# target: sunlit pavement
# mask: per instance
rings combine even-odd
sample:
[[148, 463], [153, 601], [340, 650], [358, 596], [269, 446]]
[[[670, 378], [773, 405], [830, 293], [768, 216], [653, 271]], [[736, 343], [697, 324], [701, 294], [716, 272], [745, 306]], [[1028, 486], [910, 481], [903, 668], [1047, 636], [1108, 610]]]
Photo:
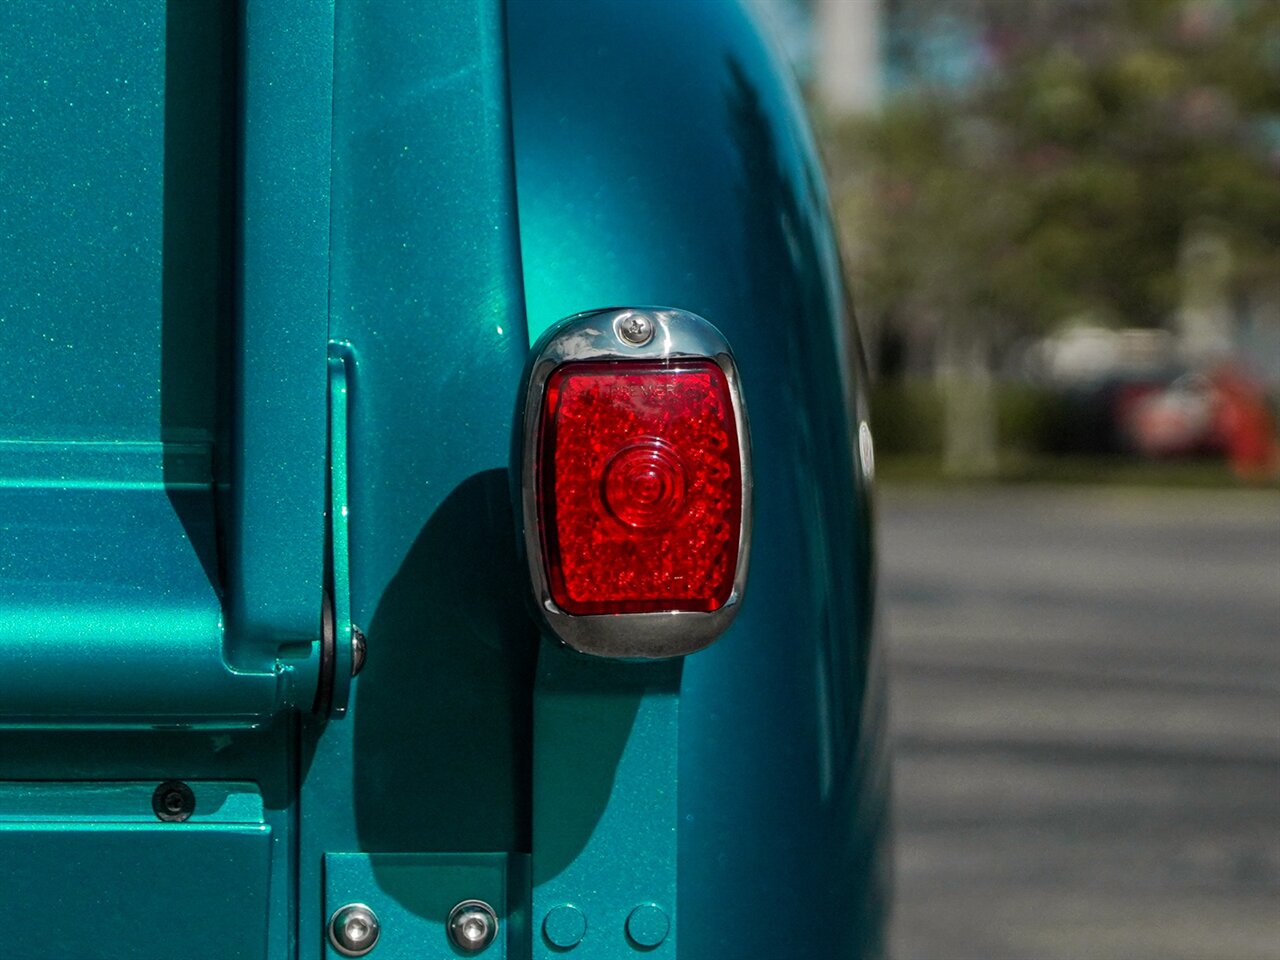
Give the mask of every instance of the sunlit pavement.
[[1280, 499], [1273, 493], [1205, 493], [1004, 488], [988, 491], [881, 491], [880, 540], [893, 672], [898, 870], [893, 954], [900, 960], [923, 958], [1280, 958]]

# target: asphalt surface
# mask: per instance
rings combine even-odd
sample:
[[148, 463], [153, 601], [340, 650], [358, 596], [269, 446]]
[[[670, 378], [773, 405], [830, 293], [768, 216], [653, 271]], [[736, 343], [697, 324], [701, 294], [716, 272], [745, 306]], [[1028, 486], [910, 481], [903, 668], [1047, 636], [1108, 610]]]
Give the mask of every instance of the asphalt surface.
[[898, 879], [892, 943], [897, 960], [952, 958], [1222, 958], [1280, 958], [1280, 498], [1274, 493], [1205, 493], [1002, 488], [984, 492], [881, 491], [880, 545], [893, 677]]

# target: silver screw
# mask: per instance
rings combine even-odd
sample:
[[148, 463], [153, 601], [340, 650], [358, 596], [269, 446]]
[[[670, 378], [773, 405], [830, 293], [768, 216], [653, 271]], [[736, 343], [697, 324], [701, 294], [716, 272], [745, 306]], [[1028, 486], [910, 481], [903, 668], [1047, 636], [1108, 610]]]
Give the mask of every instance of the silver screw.
[[629, 313], [619, 318], [616, 322], [616, 332], [620, 339], [633, 346], [641, 346], [649, 342], [654, 337], [654, 325], [652, 320], [643, 314]]
[[478, 952], [488, 947], [496, 938], [499, 925], [497, 915], [491, 906], [480, 900], [466, 900], [457, 904], [450, 913], [448, 921], [448, 931], [451, 942], [459, 949], [468, 952]]
[[375, 914], [367, 905], [360, 903], [352, 903], [344, 906], [335, 911], [329, 921], [328, 933], [331, 944], [341, 954], [348, 957], [360, 957], [369, 953], [375, 947], [380, 935], [380, 924]]

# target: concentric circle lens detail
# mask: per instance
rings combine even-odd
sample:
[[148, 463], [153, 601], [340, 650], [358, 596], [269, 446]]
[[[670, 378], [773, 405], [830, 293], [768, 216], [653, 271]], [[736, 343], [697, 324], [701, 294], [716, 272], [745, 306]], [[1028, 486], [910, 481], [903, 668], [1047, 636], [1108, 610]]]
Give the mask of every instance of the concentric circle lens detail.
[[738, 434], [729, 382], [722, 368], [712, 359], [692, 358], [675, 361], [573, 361], [560, 364], [547, 379], [536, 476], [539, 517], [548, 583], [554, 604], [569, 615], [719, 610], [732, 596], [742, 524], [743, 485]]
[[656, 438], [646, 438], [626, 445], [613, 456], [605, 468], [602, 487], [604, 503], [610, 514], [622, 523], [636, 530], [656, 530], [667, 526], [679, 517], [686, 500], [686, 470], [679, 453], [670, 445]]

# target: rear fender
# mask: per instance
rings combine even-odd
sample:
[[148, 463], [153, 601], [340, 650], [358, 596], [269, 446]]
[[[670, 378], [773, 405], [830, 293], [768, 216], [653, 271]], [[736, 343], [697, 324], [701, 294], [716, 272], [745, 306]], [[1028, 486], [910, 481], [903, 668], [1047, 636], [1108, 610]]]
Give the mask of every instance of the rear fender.
[[[887, 788], [882, 687], [874, 653], [874, 565], [868, 480], [859, 464], [855, 349], [820, 169], [798, 96], [746, 13], [736, 3], [538, 2], [511, 0], [507, 17], [520, 236], [530, 338], [561, 317], [604, 306], [657, 304], [689, 310], [715, 323], [734, 347], [752, 420], [756, 502], [750, 583], [740, 615], [721, 641], [686, 659], [681, 689], [679, 747], [679, 950], [693, 957], [865, 956], [879, 953], [884, 898], [883, 845]], [[832, 917], [832, 924], [796, 924], [780, 941], [780, 917]]]

